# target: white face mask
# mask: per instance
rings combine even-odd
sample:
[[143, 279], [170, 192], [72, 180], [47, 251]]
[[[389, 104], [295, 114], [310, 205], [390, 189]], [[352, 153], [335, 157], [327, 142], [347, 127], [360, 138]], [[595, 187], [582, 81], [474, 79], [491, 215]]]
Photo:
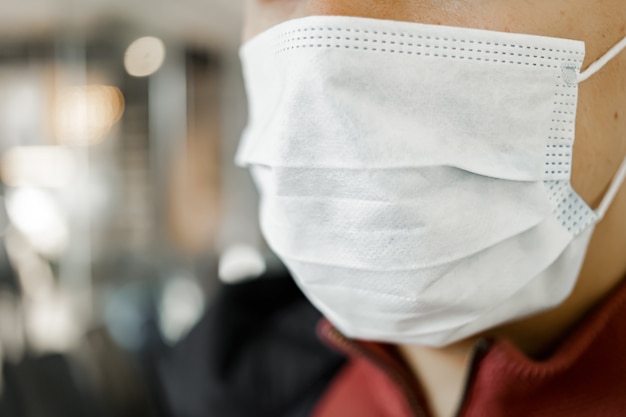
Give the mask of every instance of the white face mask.
[[626, 160], [598, 212], [593, 210], [571, 189], [570, 180], [578, 85], [626, 47], [626, 39], [581, 75], [585, 44], [577, 41], [518, 34], [349, 17], [324, 17], [303, 18], [278, 25], [244, 45], [241, 52], [250, 104], [250, 119], [239, 150], [237, 162], [250, 168], [261, 190], [261, 227], [269, 244], [285, 263], [306, 295], [340, 330], [351, 337], [390, 342], [439, 346], [454, 342], [491, 327], [556, 306], [570, 294], [579, 273], [593, 229], [606, 210], [626, 175]]

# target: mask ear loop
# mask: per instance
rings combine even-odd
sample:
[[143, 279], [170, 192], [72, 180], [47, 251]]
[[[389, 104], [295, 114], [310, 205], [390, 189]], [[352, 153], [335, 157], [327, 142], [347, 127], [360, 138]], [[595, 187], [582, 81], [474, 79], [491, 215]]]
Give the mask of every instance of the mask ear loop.
[[[599, 222], [605, 215], [622, 185], [626, 179], [626, 157], [615, 175], [607, 192], [595, 213], [596, 213]], [[615, 45], [606, 53], [603, 56], [593, 63], [584, 71], [579, 74], [577, 79], [578, 83], [582, 83], [599, 71], [609, 62], [625, 49], [626, 51], [626, 36], [622, 40]]]
[[605, 54], [600, 58], [589, 66], [585, 71], [581, 72], [578, 76], [578, 83], [582, 83], [592, 76], [606, 65], [610, 61], [614, 58], [621, 52], [626, 49], [626, 37], [619, 42], [615, 45]]
[[607, 211], [621, 187], [626, 179], [626, 159], [625, 157], [619, 169], [615, 175], [607, 192], [599, 206], [597, 210], [595, 211], [599, 221], [604, 217]]

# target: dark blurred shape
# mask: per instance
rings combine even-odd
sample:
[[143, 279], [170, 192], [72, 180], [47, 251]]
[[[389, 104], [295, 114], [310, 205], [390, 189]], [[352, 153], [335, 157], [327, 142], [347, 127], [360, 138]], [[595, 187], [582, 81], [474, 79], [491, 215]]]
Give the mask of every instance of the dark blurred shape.
[[66, 357], [59, 355], [48, 355], [37, 358], [26, 358], [20, 363], [16, 365], [5, 363], [3, 374], [6, 386], [0, 404], [0, 415], [4, 417], [98, 417], [111, 416], [102, 412], [101, 404], [79, 387], [72, 374], [72, 370]]
[[121, 417], [153, 417], [163, 415], [158, 408], [158, 398], [154, 398], [155, 393], [151, 391], [150, 386], [153, 382], [148, 380], [149, 374], [144, 371], [138, 357], [120, 349], [105, 329], [93, 329], [87, 336], [81, 351], [81, 358], [93, 387], [97, 393], [102, 403], [107, 405], [110, 415]]
[[0, 65], [9, 64], [13, 65], [18, 62], [27, 62], [31, 63], [39, 61], [44, 61], [52, 59], [55, 53], [53, 46], [48, 40], [36, 39], [26, 39], [17, 44], [14, 42], [4, 42], [0, 43]]
[[270, 270], [267, 274], [255, 280], [222, 286], [203, 319], [194, 330], [160, 362], [159, 375], [173, 417], [305, 417], [309, 415], [331, 378], [343, 363], [344, 358], [321, 343], [316, 336], [316, 326], [321, 316], [305, 298], [285, 270]]
[[0, 290], [6, 290], [14, 294], [19, 294], [20, 290], [17, 276], [14, 269], [9, 260], [7, 252], [6, 247], [3, 240], [0, 240]]

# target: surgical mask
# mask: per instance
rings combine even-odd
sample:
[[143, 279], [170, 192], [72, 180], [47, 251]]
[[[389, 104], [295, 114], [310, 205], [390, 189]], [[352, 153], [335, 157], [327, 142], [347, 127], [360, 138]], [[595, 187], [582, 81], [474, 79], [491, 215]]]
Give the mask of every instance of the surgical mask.
[[241, 54], [250, 106], [249, 122], [238, 151], [237, 163], [250, 168], [261, 194], [260, 223], [267, 242], [287, 266], [310, 301], [343, 333], [354, 338], [441, 347], [494, 326], [557, 306], [571, 293], [580, 271], [594, 226], [604, 215], [626, 174], [626, 160], [599, 209], [594, 212], [572, 188], [570, 181], [579, 83], [600, 69], [626, 45], [626, 38], [583, 74], [584, 43], [580, 41], [461, 28], [359, 18], [318, 16], [289, 21], [271, 29], [242, 46]]

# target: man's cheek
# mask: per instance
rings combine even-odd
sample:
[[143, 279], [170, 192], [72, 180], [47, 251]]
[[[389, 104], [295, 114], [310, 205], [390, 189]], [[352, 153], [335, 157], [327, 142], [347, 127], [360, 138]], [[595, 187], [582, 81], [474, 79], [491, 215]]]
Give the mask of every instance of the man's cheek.
[[246, 0], [244, 11], [244, 20], [242, 40], [244, 42], [272, 27], [291, 19], [305, 16], [301, 12], [304, 0]]

